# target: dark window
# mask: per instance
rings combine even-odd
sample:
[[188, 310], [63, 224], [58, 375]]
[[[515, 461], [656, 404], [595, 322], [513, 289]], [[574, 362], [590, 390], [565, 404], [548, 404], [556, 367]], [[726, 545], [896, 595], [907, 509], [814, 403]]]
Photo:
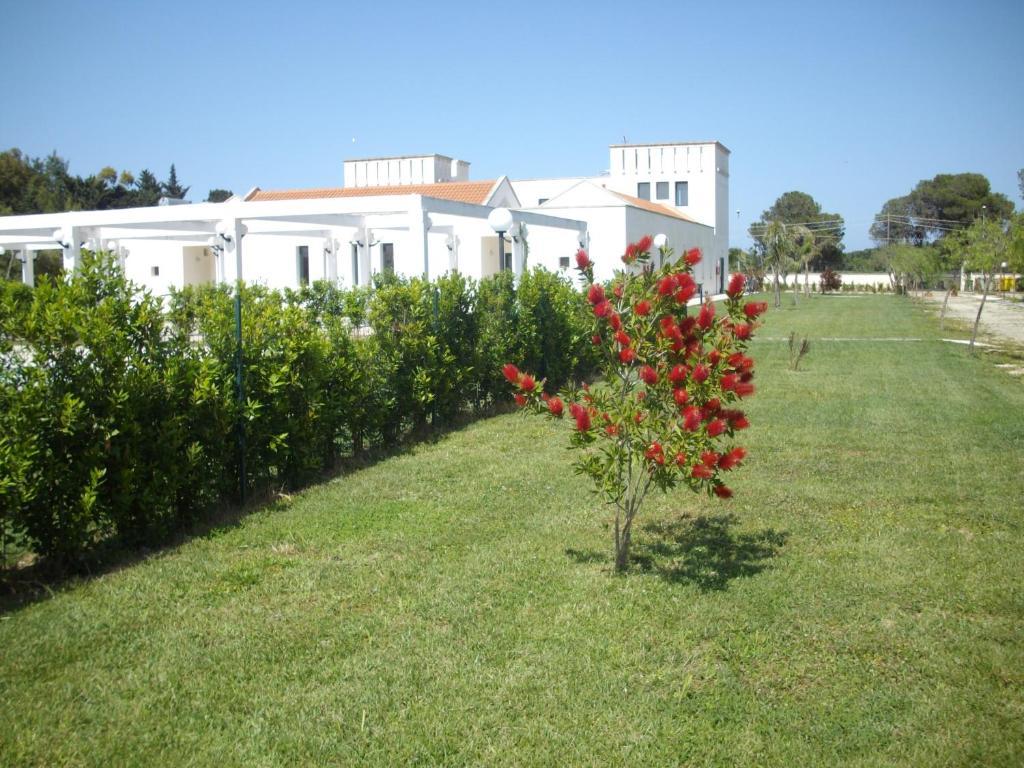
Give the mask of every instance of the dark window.
[[152, 266], [151, 269], [151, 275], [154, 276], [159, 276], [159, 266]]
[[352, 284], [355, 286], [359, 286], [359, 246], [352, 242], [351, 247]]
[[298, 283], [301, 287], [309, 284], [309, 261], [308, 246], [298, 246], [296, 250], [297, 273]]
[[394, 245], [391, 243], [383, 243], [381, 247], [382, 261], [382, 270], [386, 273], [394, 273]]
[[560, 269], [568, 269], [570, 266], [570, 257], [566, 256], [559, 257], [559, 265]]
[[667, 200], [669, 197], [669, 181], [656, 182], [656, 196], [658, 200]]
[[539, 198], [538, 201], [538, 205], [542, 205], [547, 202], [548, 202], [549, 198]]
[[512, 271], [512, 254], [502, 236], [498, 236], [497, 241], [500, 256], [499, 259], [499, 271]]
[[675, 184], [675, 206], [688, 206], [688, 182], [682, 181], [677, 181]]
[[650, 200], [650, 182], [640, 182], [637, 186], [637, 197], [644, 200]]

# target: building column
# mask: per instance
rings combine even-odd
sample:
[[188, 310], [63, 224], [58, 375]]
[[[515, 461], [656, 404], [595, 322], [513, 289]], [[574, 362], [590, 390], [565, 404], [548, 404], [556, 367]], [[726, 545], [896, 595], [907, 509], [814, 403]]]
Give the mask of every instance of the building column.
[[81, 250], [80, 239], [82, 235], [82, 231], [76, 227], [64, 227], [61, 235], [66, 239], [61, 243], [63, 251], [63, 265], [65, 273], [73, 273], [79, 269], [81, 261]]
[[429, 214], [422, 208], [422, 198], [417, 198], [420, 203], [409, 211], [409, 243], [414, 252], [419, 252], [422, 258], [424, 280], [430, 280], [430, 268], [428, 246], [428, 234], [431, 224]]
[[35, 252], [27, 248], [22, 248], [22, 281], [26, 286], [34, 287], [34, 266]]

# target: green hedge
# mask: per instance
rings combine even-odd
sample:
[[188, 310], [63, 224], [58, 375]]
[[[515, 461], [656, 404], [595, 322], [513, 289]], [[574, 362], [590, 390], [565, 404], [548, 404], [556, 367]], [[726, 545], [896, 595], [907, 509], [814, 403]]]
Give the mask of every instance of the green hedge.
[[247, 492], [301, 487], [336, 465], [340, 457], [387, 445], [505, 398], [500, 366], [509, 360], [548, 377], [551, 389], [589, 374], [593, 361], [586, 321], [577, 292], [565, 279], [539, 269], [523, 275], [517, 287], [507, 272], [478, 283], [454, 273], [431, 283], [421, 280], [379, 279], [373, 289], [342, 290], [326, 283], [283, 293], [256, 286], [242, 288], [245, 403], [240, 409], [236, 400], [233, 291], [223, 287], [189, 288], [173, 293], [165, 304], [125, 280], [112, 259], [86, 253], [80, 271], [62, 283], [43, 283], [33, 291], [13, 283], [0, 284], [0, 512], [5, 533], [37, 553], [63, 563], [76, 560], [103, 543], [157, 544], [224, 504], [239, 500], [241, 451], [237, 424], [244, 423]]

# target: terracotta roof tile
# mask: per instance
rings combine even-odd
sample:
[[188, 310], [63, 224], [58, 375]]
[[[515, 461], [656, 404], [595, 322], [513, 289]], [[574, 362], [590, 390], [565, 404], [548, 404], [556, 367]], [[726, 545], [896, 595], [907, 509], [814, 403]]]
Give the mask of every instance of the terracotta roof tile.
[[262, 190], [257, 188], [247, 197], [245, 201], [275, 201], [376, 196], [385, 195], [410, 195], [414, 194], [460, 202], [475, 204], [485, 204], [495, 184], [495, 180], [487, 181], [446, 182], [430, 184], [417, 184], [393, 186], [381, 186], [284, 190]]
[[691, 217], [666, 206], [622, 193], [613, 191], [612, 193], [634, 206], [651, 212], [674, 217], [693, 223], [700, 223]]

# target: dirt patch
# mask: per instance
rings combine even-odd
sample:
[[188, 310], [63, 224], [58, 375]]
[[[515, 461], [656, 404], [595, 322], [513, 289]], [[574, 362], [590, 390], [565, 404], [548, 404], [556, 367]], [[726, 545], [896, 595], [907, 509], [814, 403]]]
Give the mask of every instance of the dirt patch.
[[[1024, 346], [1024, 304], [1013, 299], [1003, 298], [997, 294], [988, 296], [981, 318], [979, 332], [993, 338], [1008, 341], [1017, 346]], [[948, 318], [972, 325], [976, 316], [981, 299], [980, 295], [968, 293], [950, 297], [946, 313]], [[924, 298], [941, 308], [944, 296], [942, 293], [925, 294]]]

